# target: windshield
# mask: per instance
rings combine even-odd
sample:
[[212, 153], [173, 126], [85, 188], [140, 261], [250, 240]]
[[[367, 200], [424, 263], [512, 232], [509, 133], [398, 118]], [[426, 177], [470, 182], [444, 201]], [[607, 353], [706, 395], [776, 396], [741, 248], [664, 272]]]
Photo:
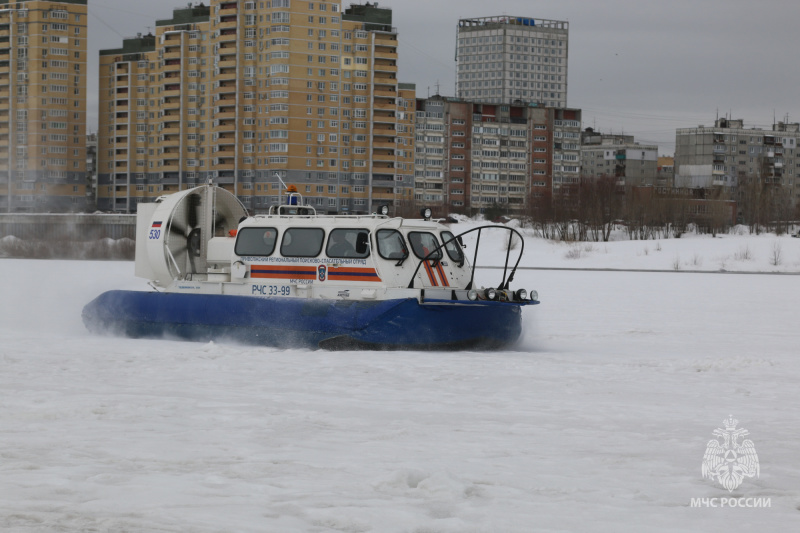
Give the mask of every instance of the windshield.
[[399, 231], [392, 229], [383, 229], [377, 231], [377, 238], [378, 252], [381, 258], [390, 260], [401, 259], [407, 256], [408, 252], [402, 235]]
[[[457, 240], [453, 240], [444, 246], [449, 258], [460, 265], [464, 263], [464, 256], [460, 245]], [[441, 233], [442, 241], [446, 242], [454, 238], [454, 236], [449, 230]]]
[[[420, 259], [426, 258], [425, 257], [440, 245], [434, 234], [427, 232], [409, 232], [408, 238], [415, 255]], [[431, 255], [429, 259], [442, 259], [442, 254], [440, 249], [435, 254]]]

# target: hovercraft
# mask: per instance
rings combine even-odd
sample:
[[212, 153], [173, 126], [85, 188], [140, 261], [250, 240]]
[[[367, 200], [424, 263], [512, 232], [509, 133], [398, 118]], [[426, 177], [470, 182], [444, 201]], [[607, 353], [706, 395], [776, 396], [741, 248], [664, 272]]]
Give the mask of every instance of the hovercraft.
[[[502, 226], [482, 226], [455, 236], [445, 224], [430, 219], [429, 210], [422, 221], [388, 217], [386, 213], [369, 215], [318, 215], [313, 207], [304, 205], [300, 194], [289, 192], [285, 205], [272, 206], [267, 214], [250, 216], [239, 200], [223, 188], [207, 185], [161, 197], [157, 202], [138, 204], [135, 265], [135, 276], [150, 280], [153, 291], [108, 291], [83, 307], [83, 322], [91, 332], [150, 338], [174, 338], [201, 341], [232, 341], [269, 346], [335, 349], [494, 349], [514, 343], [522, 333], [521, 308], [538, 302], [537, 292], [509, 288], [525, 246], [517, 230]], [[482, 234], [490, 229], [508, 232], [509, 245], [515, 233], [522, 244], [514, 265], [509, 267], [510, 244], [500, 282], [494, 287], [477, 289], [474, 285], [475, 263]], [[463, 234], [478, 233], [472, 264], [466, 257]]]

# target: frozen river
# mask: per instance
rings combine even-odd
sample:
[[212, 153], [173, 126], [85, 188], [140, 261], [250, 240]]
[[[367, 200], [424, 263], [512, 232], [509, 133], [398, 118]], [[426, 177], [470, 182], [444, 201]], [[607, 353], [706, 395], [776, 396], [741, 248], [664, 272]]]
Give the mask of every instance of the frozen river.
[[[288, 351], [228, 345], [92, 337], [80, 323], [80, 308], [104, 289], [146, 287], [132, 277], [133, 263], [0, 260], [0, 528], [4, 531], [343, 531], [347, 532], [700, 531], [791, 530], [800, 520], [800, 429], [798, 279], [793, 276], [541, 271], [517, 273], [517, 283], [539, 291], [542, 305], [524, 310], [525, 337], [516, 350], [496, 353], [427, 353]], [[702, 457], [713, 432], [731, 414], [749, 431], [760, 460], [760, 477], [746, 479], [732, 494], [701, 474]], [[734, 497], [769, 499], [769, 508], [692, 508], [691, 499]]]

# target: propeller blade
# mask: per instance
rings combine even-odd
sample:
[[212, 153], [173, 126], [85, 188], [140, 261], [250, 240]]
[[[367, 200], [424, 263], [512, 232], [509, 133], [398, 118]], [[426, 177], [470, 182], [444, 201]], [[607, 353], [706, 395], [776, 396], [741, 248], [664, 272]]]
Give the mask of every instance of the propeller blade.
[[188, 224], [191, 229], [195, 228], [199, 226], [202, 215], [201, 211], [202, 207], [202, 200], [199, 194], [193, 194], [188, 197]]
[[190, 231], [188, 227], [178, 221], [173, 220], [169, 227], [169, 233], [178, 233], [183, 236], [186, 237]]

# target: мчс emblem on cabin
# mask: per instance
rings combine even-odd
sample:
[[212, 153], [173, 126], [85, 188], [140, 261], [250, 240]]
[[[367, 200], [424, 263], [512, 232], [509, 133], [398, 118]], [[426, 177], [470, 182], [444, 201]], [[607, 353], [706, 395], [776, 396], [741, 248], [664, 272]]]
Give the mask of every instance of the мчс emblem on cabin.
[[737, 443], [739, 438], [749, 435], [749, 431], [743, 428], [735, 429], [739, 421], [730, 416], [723, 422], [725, 429], [719, 428], [713, 431], [713, 435], [718, 438], [708, 441], [702, 464], [702, 477], [718, 481], [725, 488], [731, 492], [741, 485], [745, 477], [758, 477], [760, 473], [759, 461], [752, 440], [746, 439]]
[[327, 272], [327, 266], [325, 265], [319, 265], [318, 270], [318, 278], [320, 282], [324, 282], [326, 278]]

